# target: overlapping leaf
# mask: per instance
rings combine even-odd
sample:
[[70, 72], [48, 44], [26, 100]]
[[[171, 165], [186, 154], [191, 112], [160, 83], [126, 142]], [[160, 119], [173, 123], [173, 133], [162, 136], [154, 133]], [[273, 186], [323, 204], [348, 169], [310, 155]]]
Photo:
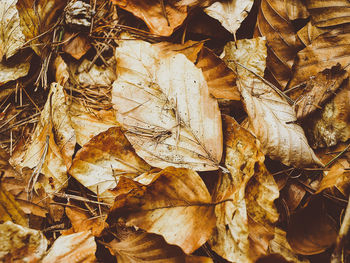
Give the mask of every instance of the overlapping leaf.
[[317, 163], [321, 164], [308, 143], [303, 130], [299, 125], [295, 124], [296, 116], [293, 109], [284, 98], [283, 98], [274, 90], [263, 82], [252, 73], [250, 71], [262, 76], [265, 68], [266, 48], [264, 38], [256, 38], [251, 40], [239, 40], [236, 44], [230, 43], [226, 46], [226, 60], [233, 60], [241, 64], [239, 65], [229, 61], [229, 65], [233, 68], [237, 68], [239, 78], [238, 86], [242, 95], [252, 128], [253, 132], [262, 144], [262, 150], [272, 158], [278, 160], [287, 165], [291, 165], [299, 167], [303, 167]]
[[117, 119], [126, 130], [126, 136], [140, 156], [150, 164], [156, 167], [164, 168], [168, 166], [187, 167], [197, 170], [214, 170], [218, 168], [222, 152], [222, 137], [220, 113], [216, 100], [209, 95], [208, 87], [201, 71], [182, 54], [166, 54], [162, 56], [158, 49], [143, 41], [121, 41], [116, 51], [118, 79], [113, 83], [112, 100], [117, 111]]

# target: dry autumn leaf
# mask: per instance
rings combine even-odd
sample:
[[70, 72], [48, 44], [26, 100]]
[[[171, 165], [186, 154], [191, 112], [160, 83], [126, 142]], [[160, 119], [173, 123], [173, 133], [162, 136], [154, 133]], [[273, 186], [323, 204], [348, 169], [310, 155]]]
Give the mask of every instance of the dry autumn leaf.
[[212, 263], [213, 261], [209, 258], [204, 257], [188, 256], [177, 246], [167, 244], [164, 239], [164, 238], [158, 235], [145, 232], [140, 230], [136, 231], [131, 228], [126, 228], [118, 227], [117, 231], [116, 231], [118, 239], [114, 239], [106, 245], [114, 256], [115, 255], [119, 263], [136, 263], [140, 262], [153, 263], [159, 262], [170, 263]]
[[113, 207], [109, 216], [109, 220], [116, 220], [121, 217], [125, 219], [127, 226], [136, 226], [149, 232], [158, 234], [163, 236], [167, 243], [179, 246], [186, 254], [190, 254], [206, 242], [209, 238], [215, 225], [215, 217], [214, 210], [215, 204], [212, 203], [211, 197], [204, 183], [198, 174], [194, 171], [188, 169], [168, 167], [157, 174], [153, 182], [146, 186], [124, 177], [121, 178], [116, 189], [118, 193]]
[[28, 223], [24, 213], [21, 209], [19, 204], [15, 199], [13, 195], [3, 188], [1, 183], [0, 188], [0, 222], [2, 223], [8, 221], [24, 226], [28, 226]]
[[62, 236], [56, 239], [54, 243], [45, 256], [42, 260], [43, 263], [49, 263], [53, 262], [62, 263], [66, 262], [79, 263], [91, 263], [96, 262], [95, 251], [96, 253], [96, 244], [93, 236], [90, 231], [82, 231], [84, 232], [75, 233], [70, 235]]
[[262, 150], [273, 159], [279, 160], [286, 165], [292, 165], [298, 167], [304, 167], [316, 164], [321, 164], [308, 143], [303, 130], [299, 125], [295, 124], [296, 118], [294, 110], [285, 99], [280, 96], [277, 92], [255, 75], [263, 76], [265, 67], [266, 49], [264, 38], [257, 38], [250, 40], [240, 40], [235, 43], [229, 43], [225, 48], [226, 60], [233, 69], [237, 68], [238, 74], [238, 86], [242, 95], [252, 128], [253, 133], [255, 134], [262, 144]]
[[116, 187], [119, 176], [128, 176], [132, 178], [149, 170], [150, 170], [150, 166], [138, 156], [136, 154], [133, 148], [123, 134], [120, 127], [113, 127], [95, 136], [78, 151], [74, 159], [71, 167], [69, 173], [83, 185], [88, 188], [108, 203], [113, 203], [114, 195], [108, 191]]
[[156, 167], [164, 168], [168, 166], [183, 167], [204, 171], [217, 169], [221, 159], [222, 149], [222, 142], [221, 119], [217, 101], [209, 95], [208, 87], [201, 71], [182, 54], [166, 54], [162, 56], [159, 49], [144, 41], [136, 40], [134, 41], [121, 41], [116, 51], [118, 79], [113, 83], [112, 100], [117, 111], [117, 119], [126, 130], [126, 136], [140, 156], [150, 164]]
[[304, 27], [300, 29], [297, 33], [298, 40], [305, 46], [309, 46], [317, 37], [324, 33], [328, 31], [327, 29], [319, 28], [315, 26], [310, 22], [308, 22]]
[[63, 39], [65, 43], [63, 47], [63, 51], [69, 54], [74, 58], [78, 60], [84, 55], [86, 54], [86, 53], [91, 47], [90, 43], [86, 36], [82, 34], [77, 35], [71, 33], [65, 32]]
[[[229, 174], [222, 173], [219, 178], [214, 196], [216, 202], [224, 202], [216, 206], [215, 211], [217, 218], [216, 228], [210, 242], [212, 249], [221, 256], [231, 262], [254, 262], [262, 254], [267, 254], [267, 245], [262, 245], [263, 241], [267, 243], [274, 236], [268, 233], [272, 237], [266, 237], [266, 233], [259, 232], [260, 224], [267, 228], [272, 228], [273, 234], [273, 225], [278, 218], [278, 214], [273, 202], [279, 196], [277, 184], [274, 181], [273, 177], [267, 171], [264, 164], [264, 156], [259, 149], [259, 142], [255, 139], [253, 135], [239, 125], [235, 120], [228, 116], [224, 116], [225, 137], [226, 153], [225, 164], [230, 172]], [[258, 251], [255, 247], [264, 247], [262, 251]], [[254, 231], [250, 228], [255, 227]]]
[[253, 0], [246, 0], [242, 1], [231, 0], [227, 1], [217, 1], [212, 4], [203, 10], [210, 16], [216, 19], [221, 23], [223, 27], [227, 29], [230, 33], [235, 34], [244, 19], [246, 18], [252, 7], [254, 2]]

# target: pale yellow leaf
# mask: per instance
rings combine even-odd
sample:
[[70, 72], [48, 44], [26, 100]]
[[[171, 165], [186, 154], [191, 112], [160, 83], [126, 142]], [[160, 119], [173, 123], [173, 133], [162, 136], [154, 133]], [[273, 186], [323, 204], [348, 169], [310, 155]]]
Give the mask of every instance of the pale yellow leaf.
[[183, 167], [204, 171], [218, 169], [218, 165], [221, 159], [222, 149], [222, 142], [221, 119], [217, 101], [209, 95], [208, 87], [201, 71], [182, 54], [160, 54], [159, 49], [144, 41], [121, 41], [116, 51], [118, 79], [113, 83], [112, 100], [117, 113], [117, 119], [127, 131], [126, 135], [138, 154], [150, 164], [156, 167], [164, 168], [168, 166]]
[[104, 65], [98, 66], [94, 63], [92, 65], [92, 62], [86, 59], [78, 66], [76, 74], [76, 77], [80, 84], [84, 86], [92, 85], [105, 86], [110, 86], [115, 79], [116, 79], [116, 75], [114, 70], [113, 67], [115, 63], [113, 58], [107, 62], [112, 65], [108, 67]]
[[[263, 152], [267, 154], [273, 159], [278, 160], [286, 165], [290, 165], [298, 167], [304, 167], [316, 164], [321, 164], [309, 145], [302, 128], [294, 122], [296, 121], [296, 115], [292, 106], [273, 89], [250, 71], [258, 75], [263, 76], [266, 64], [266, 58], [267, 52], [264, 38], [238, 40], [236, 43], [230, 42], [225, 48], [226, 60], [230, 66], [238, 71], [237, 83], [244, 101], [253, 132], [261, 142]], [[239, 65], [232, 61], [240, 63]]]
[[26, 76], [29, 71], [30, 65], [30, 63], [28, 62], [25, 62], [12, 66], [5, 65], [4, 63], [0, 63], [0, 85], [4, 84], [10, 81], [18, 79], [18, 78]]
[[230, 0], [226, 1], [219, 1], [215, 2], [208, 7], [203, 10], [210, 16], [218, 20], [226, 30], [227, 29], [230, 33], [235, 34], [242, 22], [247, 16], [253, 5], [254, 1], [252, 0], [245, 0], [241, 1], [235, 0]]

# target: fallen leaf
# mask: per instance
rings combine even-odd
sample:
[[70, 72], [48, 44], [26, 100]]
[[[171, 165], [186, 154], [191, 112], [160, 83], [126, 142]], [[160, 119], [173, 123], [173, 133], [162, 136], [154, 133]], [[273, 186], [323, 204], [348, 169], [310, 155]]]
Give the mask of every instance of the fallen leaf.
[[286, 5], [286, 12], [290, 20], [305, 19], [309, 17], [309, 13], [307, 9], [303, 0], [292, 0], [294, 1], [289, 1], [285, 3]]
[[329, 69], [326, 69], [316, 75], [315, 78], [312, 78], [307, 81], [306, 85], [298, 99], [295, 107], [296, 113], [298, 119], [303, 118], [310, 114], [318, 109], [321, 109], [326, 100], [330, 98], [337, 90], [340, 87], [344, 80], [348, 78], [348, 74], [345, 70], [341, 68], [340, 64], [338, 64]]
[[67, 64], [65, 62], [61, 56], [57, 56], [54, 61], [55, 75], [55, 79], [58, 84], [62, 86], [68, 81], [69, 77], [69, 73]]
[[117, 119], [127, 131], [126, 136], [140, 156], [154, 167], [164, 168], [170, 165], [178, 167], [184, 167], [202, 171], [218, 169], [218, 165], [220, 161], [222, 152], [222, 142], [221, 119], [218, 105], [215, 99], [210, 97], [207, 85], [200, 69], [198, 69], [183, 54], [167, 54], [162, 57], [158, 49], [143, 41], [122, 41], [116, 51], [118, 79], [113, 83], [112, 100], [117, 111]]
[[[20, 24], [20, 19], [16, 8], [16, 4], [17, 0], [4, 0], [0, 2], [0, 62], [2, 62], [3, 58], [8, 59], [12, 56], [22, 47], [25, 42], [25, 38], [22, 32]], [[0, 83], [2, 82], [0, 79]]]
[[289, 227], [288, 225], [287, 238], [288, 242], [294, 251], [299, 254], [306, 255], [311, 255], [318, 254], [330, 247], [335, 243], [338, 233], [336, 223], [326, 212], [321, 197], [314, 197], [305, 208], [291, 216]]
[[[314, 76], [318, 73], [339, 63], [343, 68], [348, 66], [350, 62], [350, 39], [349, 35], [350, 27], [345, 25], [340, 28], [337, 28], [322, 34], [315, 39], [314, 39], [312, 43], [302, 50], [298, 52], [293, 69], [293, 75], [288, 85], [288, 89], [302, 84], [307, 81], [310, 77]], [[329, 52], [330, 49], [333, 52]]]
[[265, 42], [264, 38], [256, 38], [251, 40], [240, 40], [235, 43], [231, 42], [225, 47], [226, 57], [224, 59], [234, 61], [227, 64], [232, 68], [237, 68], [239, 78], [237, 82], [239, 88], [242, 96], [253, 132], [261, 142], [262, 146], [262, 151], [267, 154], [273, 159], [281, 161], [284, 165], [290, 165], [298, 167], [305, 167], [314, 164], [322, 165], [308, 144], [303, 130], [299, 125], [295, 124], [296, 118], [294, 110], [285, 99], [280, 96], [277, 92], [254, 75], [251, 71], [263, 77], [265, 67], [266, 51]]
[[14, 196], [3, 188], [1, 183], [0, 188], [0, 222], [3, 222], [10, 221], [17, 224], [24, 226], [28, 226], [28, 222], [23, 211], [21, 210], [20, 206], [16, 200], [15, 200]]
[[297, 33], [298, 40], [305, 46], [309, 46], [317, 37], [324, 33], [328, 31], [328, 29], [319, 28], [315, 26], [310, 22], [308, 22], [305, 26], [300, 29]]
[[41, 231], [35, 230], [15, 224], [9, 221], [0, 225], [0, 262], [39, 262], [42, 257], [47, 249], [48, 243]]
[[158, 234], [163, 236], [167, 243], [179, 246], [186, 254], [190, 254], [206, 242], [209, 238], [215, 225], [214, 205], [211, 201], [211, 197], [203, 181], [197, 173], [189, 169], [168, 167], [157, 174], [153, 182], [146, 186], [124, 177], [121, 178], [116, 189], [119, 193], [117, 196], [109, 216], [109, 220], [116, 220], [121, 217], [126, 219], [126, 226], [136, 226], [149, 232]]
[[[264, 157], [259, 148], [259, 143], [255, 137], [243, 128], [232, 118], [224, 115], [225, 139], [226, 150], [225, 155], [225, 164], [230, 172], [229, 174], [221, 173], [216, 188], [214, 196], [216, 202], [223, 202], [215, 207], [215, 211], [217, 218], [216, 228], [210, 242], [211, 248], [218, 254], [231, 262], [254, 262], [260, 253], [267, 253], [268, 243], [270, 236], [265, 245], [261, 245], [266, 237], [266, 232], [259, 231], [261, 228], [260, 223], [266, 228], [273, 228], [273, 225], [278, 218], [278, 214], [273, 202], [279, 196], [277, 184], [274, 181], [273, 177], [268, 173], [264, 164]], [[264, 247], [262, 251], [257, 251], [256, 247]], [[255, 227], [253, 232], [251, 227]]]
[[232, 0], [228, 1], [217, 1], [212, 4], [203, 10], [210, 16], [218, 20], [226, 30], [227, 29], [230, 33], [235, 34], [244, 19], [246, 18], [252, 7], [254, 2], [253, 0], [247, 0], [241, 1]]
[[292, 74], [292, 68], [296, 54], [299, 48], [296, 43], [296, 36], [292, 22], [288, 17], [286, 5], [284, 0], [262, 0], [259, 11], [256, 26], [256, 34], [266, 37], [267, 53], [267, 58], [266, 65], [271, 81], [278, 83], [280, 87], [285, 88]]
[[112, 0], [113, 3], [119, 6], [119, 7], [128, 11], [145, 22], [152, 33], [164, 36], [170, 36], [176, 28], [178, 28], [184, 21], [187, 16], [187, 6], [174, 5], [171, 1], [157, 1], [159, 0], [140, 1], [136, 0], [128, 1], [125, 0], [121, 1]]
[[350, 137], [350, 127], [349, 123], [350, 117], [350, 83], [348, 80], [345, 84], [331, 101], [324, 105], [322, 111], [305, 119], [303, 126], [304, 127], [311, 146], [314, 148], [335, 146], [339, 142], [343, 142], [347, 141]]
[[340, 25], [345, 24], [350, 22], [350, 5], [349, 1], [345, 0], [339, 0], [335, 2], [333, 1], [316, 1], [307, 0], [305, 3], [310, 14], [311, 20], [314, 25], [318, 27], [327, 27]]
[[80, 262], [89, 263], [96, 262], [95, 251], [96, 253], [96, 244], [93, 236], [90, 231], [81, 232], [64, 236], [57, 238], [45, 257], [42, 260], [43, 263], [57, 262], [58, 263], [69, 262], [76, 263]]
[[63, 87], [56, 83], [52, 83], [49, 95], [36, 128], [32, 137], [31, 142], [23, 155], [16, 159], [11, 158], [11, 164], [16, 167], [24, 167], [35, 168], [27, 188], [33, 189], [40, 173], [45, 175], [46, 179], [44, 187], [46, 192], [49, 193], [56, 191], [64, 187], [67, 182], [67, 170], [71, 164], [75, 146], [75, 134], [70, 122], [68, 111], [68, 107], [63, 89]]
[[69, 54], [74, 58], [78, 60], [84, 55], [86, 54], [86, 53], [91, 47], [90, 43], [86, 36], [82, 34], [75, 35], [72, 33], [65, 32], [64, 36], [62, 41], [65, 43], [62, 48], [63, 51]]
[[78, 151], [69, 170], [69, 174], [79, 181], [83, 185], [92, 191], [108, 203], [113, 203], [114, 195], [108, 191], [116, 187], [120, 176], [128, 176], [132, 178], [149, 170], [150, 170], [150, 166], [139, 157], [123, 134], [120, 127], [113, 127], [95, 136]]
[[114, 239], [106, 245], [112, 254], [116, 256], [118, 262], [123, 263], [132, 263], [145, 262], [154, 263], [158, 262], [171, 263], [209, 263], [213, 262], [210, 258], [193, 256], [187, 256], [178, 246], [167, 244], [162, 236], [145, 232], [140, 230], [136, 231], [131, 228], [123, 228], [119, 227], [116, 232], [118, 239]]
[[26, 76], [28, 74], [30, 66], [30, 63], [28, 62], [22, 62], [24, 63], [17, 64], [13, 66], [8, 66], [3, 63], [0, 63], [0, 70], [1, 74], [0, 75], [0, 85], [2, 85], [10, 81], [15, 80], [22, 77]]

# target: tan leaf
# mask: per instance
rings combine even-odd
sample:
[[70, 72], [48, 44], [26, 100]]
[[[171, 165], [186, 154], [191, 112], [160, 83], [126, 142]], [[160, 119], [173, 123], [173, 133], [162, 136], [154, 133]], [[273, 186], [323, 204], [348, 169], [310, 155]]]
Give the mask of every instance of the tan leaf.
[[[0, 63], [3, 59], [3, 58], [7, 59], [14, 55], [22, 46], [25, 42], [25, 38], [22, 32], [20, 25], [20, 21], [17, 9], [16, 8], [16, 4], [17, 0], [4, 0], [0, 2]], [[0, 79], [0, 83], [2, 82]]]
[[93, 236], [90, 231], [81, 232], [64, 236], [60, 236], [54, 243], [42, 261], [44, 263], [56, 262], [59, 263], [69, 262], [76, 263], [80, 262], [89, 263], [96, 262], [95, 254], [96, 250], [96, 244]]
[[218, 20], [226, 30], [227, 29], [230, 33], [235, 34], [244, 19], [246, 18], [252, 7], [254, 2], [253, 0], [246, 0], [242, 1], [231, 0], [227, 1], [217, 1], [212, 4], [203, 10], [210, 16]]
[[154, 263], [158, 262], [171, 263], [209, 263], [214, 262], [209, 258], [192, 256], [188, 256], [178, 247], [174, 245], [170, 245], [165, 242], [164, 238], [158, 235], [145, 232], [140, 230], [136, 231], [131, 228], [118, 228], [116, 232], [119, 240], [115, 239], [107, 244], [106, 245], [114, 256], [115, 255], [119, 263], [134, 263], [143, 262]]
[[0, 73], [1, 71], [0, 78], [0, 85], [2, 85], [10, 81], [15, 80], [22, 77], [26, 76], [29, 71], [30, 65], [30, 63], [28, 62], [22, 62], [24, 63], [17, 64], [13, 66], [9, 66], [2, 63], [0, 63]]
[[201, 171], [218, 169], [218, 164], [221, 158], [222, 150], [222, 142], [221, 119], [217, 101], [209, 95], [208, 87], [201, 71], [182, 54], [166, 54], [162, 57], [159, 49], [144, 41], [122, 41], [116, 51], [118, 79], [113, 83], [112, 100], [117, 111], [117, 119], [127, 131], [126, 135], [138, 154], [152, 166], [163, 168], [170, 166], [190, 168]]
[[256, 27], [256, 33], [260, 36], [266, 36], [267, 54], [267, 60], [266, 65], [271, 81], [276, 82], [283, 88], [285, 88], [291, 76], [294, 59], [299, 48], [296, 44], [296, 36], [293, 25], [287, 14], [288, 10], [284, 0], [262, 0], [261, 3], [258, 15]]
[[48, 243], [45, 237], [42, 232], [18, 225], [9, 221], [3, 224], [0, 224], [0, 262], [38, 262], [44, 254], [47, 248]]
[[75, 35], [71, 33], [65, 32], [62, 42], [63, 41], [64, 44], [62, 50], [67, 53], [71, 55], [74, 58], [78, 60], [84, 55], [86, 54], [86, 53], [91, 47], [90, 43], [86, 36], [82, 34]]
[[309, 17], [309, 14], [307, 9], [303, 0], [294, 0], [286, 2], [285, 1], [286, 7], [286, 11], [288, 16], [290, 20], [303, 19], [305, 19]]
[[67, 65], [61, 56], [57, 56], [54, 61], [55, 75], [56, 82], [63, 86], [67, 81], [69, 78], [68, 66]]
[[14, 166], [35, 168], [32, 177], [33, 188], [37, 180], [40, 172], [45, 175], [48, 181], [44, 186], [45, 191], [49, 193], [60, 189], [66, 185], [67, 181], [67, 170], [71, 164], [75, 146], [75, 134], [70, 122], [68, 111], [68, 107], [63, 89], [64, 88], [56, 83], [52, 83], [48, 99], [41, 114], [41, 116], [33, 135], [31, 142], [27, 149], [23, 154], [22, 160], [11, 159]]
[[[263, 152], [267, 154], [273, 159], [278, 160], [287, 165], [292, 165], [298, 167], [303, 167], [315, 164], [321, 164], [308, 143], [303, 130], [299, 125], [295, 124], [296, 118], [294, 110], [285, 99], [280, 96], [277, 92], [254, 75], [251, 71], [261, 76], [264, 74], [266, 53], [265, 40], [262, 38], [256, 38], [251, 40], [241, 40], [234, 43], [230, 43], [225, 47], [226, 51], [226, 60], [233, 60], [238, 62], [237, 67], [239, 77], [237, 82], [246, 108], [253, 132], [261, 142]], [[236, 68], [235, 62], [229, 62], [229, 66]]]
[[328, 31], [328, 29], [319, 28], [315, 26], [310, 22], [309, 21], [306, 25], [297, 32], [297, 36], [300, 41], [306, 46], [310, 45], [317, 37], [324, 33]]
[[310, 14], [311, 20], [315, 26], [320, 27], [327, 27], [345, 24], [350, 22], [350, 5], [349, 1], [345, 0], [329, 1], [316, 1], [306, 0], [305, 3]]
[[[305, 82], [311, 77], [327, 68], [330, 68], [338, 63], [343, 67], [347, 67], [350, 62], [350, 26], [345, 25], [340, 28], [336, 28], [317, 37], [309, 46], [298, 52], [294, 66], [293, 75], [288, 85], [288, 88], [292, 88]], [[332, 49], [332, 53], [328, 51]]]
[[341, 85], [346, 78], [348, 78], [348, 74], [345, 70], [341, 68], [340, 64], [338, 64], [329, 69], [326, 69], [316, 75], [315, 78], [311, 78], [307, 81], [306, 86], [303, 90], [297, 101], [295, 109], [296, 113], [298, 119], [303, 118], [315, 111], [316, 109], [320, 109], [324, 102], [332, 96], [337, 90]]
[[[232, 118], [224, 115], [225, 139], [226, 150], [225, 155], [225, 165], [229, 169], [230, 174], [221, 173], [215, 191], [215, 202], [224, 202], [216, 206], [215, 211], [217, 218], [216, 228], [210, 242], [212, 249], [218, 254], [231, 262], [254, 262], [260, 252], [256, 251], [254, 248], [257, 244], [261, 244], [265, 234], [256, 235], [259, 229], [258, 223], [263, 224], [265, 228], [271, 227], [273, 231], [273, 223], [278, 219], [278, 215], [273, 203], [279, 194], [277, 185], [272, 177], [265, 168], [264, 161], [264, 156], [259, 149], [259, 143], [255, 137], [243, 128]], [[255, 231], [252, 231], [253, 222], [255, 222]], [[264, 245], [265, 253], [267, 252], [267, 245]], [[257, 236], [261, 239], [255, 238]]]
[[133, 148], [123, 134], [120, 127], [112, 127], [106, 131], [102, 132], [94, 137], [79, 150], [76, 155], [70, 168], [69, 173], [81, 183], [107, 202], [112, 204], [114, 197], [108, 190], [116, 187], [119, 176], [128, 176], [132, 178], [149, 170], [150, 170], [150, 166], [146, 163], [135, 153]]
[[172, 34], [174, 30], [180, 26], [183, 22], [187, 16], [187, 10], [186, 6], [175, 5], [170, 1], [165, 1], [151, 0], [145, 1], [131, 0], [116, 1], [118, 0], [112, 0], [113, 3], [119, 6], [119, 7], [128, 11], [145, 22], [152, 33], [157, 34], [164, 36], [168, 36]]
[[1, 183], [0, 188], [0, 222], [3, 222], [10, 221], [17, 224], [24, 226], [28, 226], [28, 222], [23, 211], [21, 209], [19, 203], [15, 200], [14, 196], [3, 188]]
[[136, 226], [149, 232], [159, 234], [163, 236], [167, 243], [178, 245], [186, 254], [190, 254], [206, 242], [210, 236], [215, 225], [214, 205], [211, 201], [211, 197], [203, 181], [197, 173], [189, 169], [168, 167], [157, 174], [157, 176], [152, 183], [147, 186], [142, 185], [127, 178], [122, 177], [116, 189], [119, 193], [109, 216], [110, 220], [115, 220], [120, 217], [126, 218], [126, 226]]
[[349, 123], [350, 117], [350, 83], [348, 80], [335, 97], [331, 101], [324, 105], [322, 111], [310, 117], [305, 119], [304, 124], [305, 130], [306, 128], [306, 133], [310, 141], [310, 145], [314, 148], [334, 146], [339, 142], [343, 142], [347, 141], [350, 137], [350, 127]]
[[17, 0], [17, 7], [20, 19], [20, 23], [26, 42], [30, 41], [29, 44], [36, 54], [40, 56], [45, 48], [45, 44], [47, 44], [51, 41], [49, 32], [52, 32], [53, 27], [57, 22], [57, 18], [63, 10], [68, 0], [59, 1], [53, 0], [48, 1], [44, 0], [35, 1], [37, 0]]

